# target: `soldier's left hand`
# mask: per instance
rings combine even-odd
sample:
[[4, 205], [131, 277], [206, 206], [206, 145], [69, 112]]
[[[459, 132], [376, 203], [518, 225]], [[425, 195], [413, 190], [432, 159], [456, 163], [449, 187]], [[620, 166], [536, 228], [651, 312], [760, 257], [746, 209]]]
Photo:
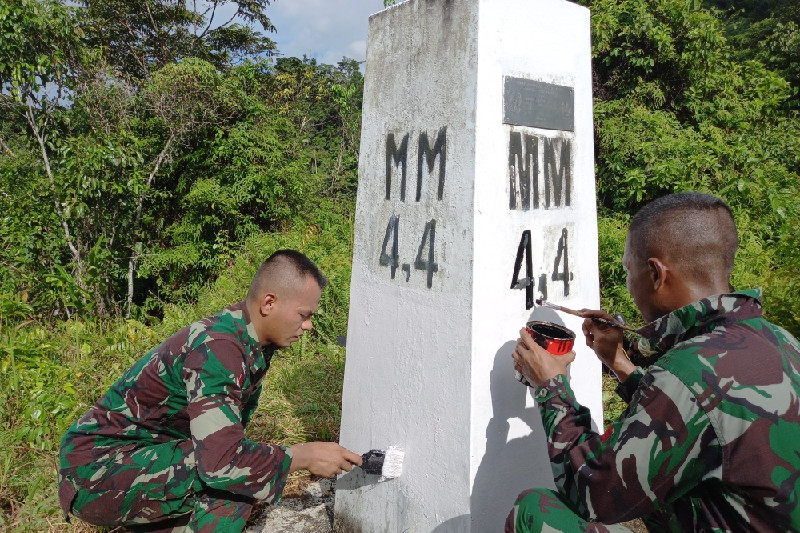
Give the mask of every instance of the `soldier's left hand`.
[[520, 330], [520, 335], [512, 355], [515, 370], [520, 372], [533, 384], [537, 386], [554, 377], [561, 374], [567, 375], [568, 366], [574, 360], [576, 355], [575, 351], [571, 351], [563, 355], [553, 355], [536, 343], [525, 327]]

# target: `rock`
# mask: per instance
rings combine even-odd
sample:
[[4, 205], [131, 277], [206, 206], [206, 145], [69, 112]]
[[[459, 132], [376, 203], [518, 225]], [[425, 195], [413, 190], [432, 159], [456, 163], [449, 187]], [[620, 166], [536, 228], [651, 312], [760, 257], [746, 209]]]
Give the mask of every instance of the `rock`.
[[333, 529], [334, 484], [332, 480], [326, 479], [310, 482], [303, 490], [299, 497], [285, 497], [276, 505], [267, 507], [254, 523], [246, 528], [245, 533], [331, 533]]
[[268, 512], [262, 521], [245, 531], [254, 533], [303, 533], [307, 532], [330, 533], [333, 527], [326, 504], [320, 504], [313, 507], [297, 509], [293, 509], [289, 506], [277, 506]]

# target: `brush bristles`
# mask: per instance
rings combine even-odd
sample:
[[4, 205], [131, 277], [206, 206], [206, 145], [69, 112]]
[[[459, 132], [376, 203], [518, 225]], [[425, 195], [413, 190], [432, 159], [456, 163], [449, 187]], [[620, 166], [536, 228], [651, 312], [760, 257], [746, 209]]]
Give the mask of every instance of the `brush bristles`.
[[395, 478], [401, 476], [404, 456], [404, 452], [398, 448], [394, 447], [390, 447], [386, 452], [386, 453], [382, 469], [381, 480], [382, 481]]

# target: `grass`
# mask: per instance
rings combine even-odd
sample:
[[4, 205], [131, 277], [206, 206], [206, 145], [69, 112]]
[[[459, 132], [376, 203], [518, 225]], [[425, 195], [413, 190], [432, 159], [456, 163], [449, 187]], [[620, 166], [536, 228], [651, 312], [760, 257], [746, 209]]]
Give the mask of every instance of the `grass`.
[[344, 349], [336, 346], [304, 353], [299, 349], [276, 353], [266, 379], [259, 407], [253, 417], [250, 432], [253, 439], [287, 445], [311, 440], [338, 441], [341, 406], [341, 395], [344, 366]]
[[[126, 324], [104, 332], [95, 330], [92, 341], [62, 333], [47, 336], [62, 338], [64, 345], [54, 344], [39, 354], [36, 364], [20, 357], [0, 375], [0, 449], [0, 530], [9, 532], [48, 531], [108, 531], [83, 524], [78, 519], [67, 525], [62, 518], [57, 499], [57, 450], [61, 434], [134, 360], [141, 347], [151, 345], [154, 334], [139, 323], [129, 329]], [[248, 436], [255, 440], [287, 445], [309, 440], [338, 440], [344, 360], [343, 348], [313, 340], [305, 340], [292, 348], [276, 353], [264, 385], [261, 401], [248, 429]], [[113, 360], [107, 354], [109, 345], [117, 352]], [[128, 346], [117, 339], [122, 332]], [[42, 332], [36, 332], [31, 337], [43, 337]]]
[[610, 373], [603, 372], [602, 377], [602, 392], [603, 414], [603, 420], [604, 428], [606, 428], [615, 420], [620, 416], [628, 405], [619, 397], [615, 391], [618, 383], [617, 379]]
[[345, 217], [327, 225], [299, 224], [279, 234], [263, 234], [252, 237], [229, 266], [214, 282], [204, 289], [197, 303], [167, 306], [163, 321], [150, 327], [134, 320], [120, 320], [107, 324], [81, 320], [47, 323], [30, 315], [30, 307], [4, 298], [0, 307], [0, 532], [109, 531], [74, 520], [69, 525], [63, 520], [57, 499], [57, 451], [62, 433], [131, 365], [159, 342], [191, 321], [207, 316], [244, 297], [255, 270], [263, 259], [278, 248], [300, 248], [320, 266], [332, 283], [323, 293], [315, 331], [289, 349], [277, 352], [265, 382], [260, 404], [247, 431], [250, 439], [286, 445], [306, 440], [338, 440], [345, 349], [334, 342], [346, 329], [353, 227]]

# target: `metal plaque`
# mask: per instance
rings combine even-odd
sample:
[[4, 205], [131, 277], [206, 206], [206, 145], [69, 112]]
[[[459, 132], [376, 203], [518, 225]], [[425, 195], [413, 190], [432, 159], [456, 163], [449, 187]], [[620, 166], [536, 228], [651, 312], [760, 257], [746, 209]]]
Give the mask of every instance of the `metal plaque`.
[[574, 88], [566, 86], [556, 85], [524, 78], [504, 77], [504, 115], [503, 122], [507, 124], [564, 131], [574, 131]]

